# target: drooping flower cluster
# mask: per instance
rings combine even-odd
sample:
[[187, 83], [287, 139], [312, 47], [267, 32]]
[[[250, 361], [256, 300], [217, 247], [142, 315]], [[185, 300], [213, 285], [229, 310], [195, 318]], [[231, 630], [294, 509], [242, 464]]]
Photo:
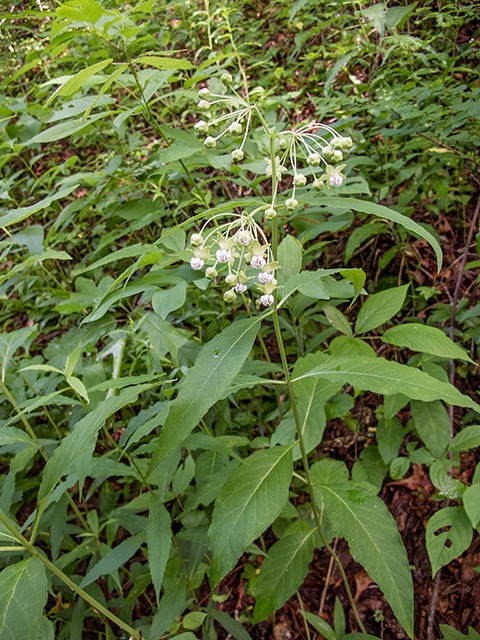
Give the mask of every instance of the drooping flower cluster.
[[[213, 263], [205, 269], [205, 276], [210, 279], [217, 279], [224, 277], [225, 283], [230, 287], [224, 294], [224, 300], [229, 303], [235, 302], [238, 294], [244, 294], [251, 283], [262, 293], [260, 301], [265, 307], [273, 304], [273, 293], [278, 285], [274, 275], [278, 265], [273, 259], [271, 248], [263, 231], [253, 217], [256, 213], [265, 208], [263, 206], [251, 213], [228, 214], [234, 220], [207, 230], [207, 222], [199, 233], [194, 233], [190, 239], [193, 255], [190, 261], [191, 267], [197, 271], [202, 270], [207, 262]], [[211, 220], [225, 215], [219, 214]]]

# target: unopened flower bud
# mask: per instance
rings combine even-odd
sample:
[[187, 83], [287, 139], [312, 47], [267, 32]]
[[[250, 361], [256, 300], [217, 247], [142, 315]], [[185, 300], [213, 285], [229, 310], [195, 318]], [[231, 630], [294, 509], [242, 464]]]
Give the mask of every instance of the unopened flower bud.
[[247, 246], [251, 243], [252, 239], [252, 238], [251, 234], [247, 231], [246, 230], [242, 230], [237, 233], [236, 237], [237, 243], [243, 246]]
[[233, 78], [231, 74], [229, 73], [223, 73], [221, 76], [221, 81], [223, 85], [228, 86], [232, 84], [233, 82]]
[[190, 242], [192, 246], [197, 247], [201, 246], [203, 243], [203, 238], [201, 234], [195, 234], [197, 233], [191, 235]]
[[197, 257], [193, 257], [190, 261], [190, 263], [191, 267], [195, 270], [200, 270], [203, 268], [204, 264], [204, 260], [201, 260], [203, 259]]
[[305, 186], [307, 181], [306, 177], [302, 174], [296, 174], [293, 179], [293, 184], [298, 187], [303, 187]]
[[277, 212], [274, 208], [270, 207], [268, 208], [267, 208], [265, 212], [265, 216], [266, 220], [270, 221], [276, 218], [277, 216]]
[[218, 274], [217, 270], [213, 267], [208, 267], [206, 270], [205, 274], [208, 279], [212, 279], [216, 278]]
[[236, 135], [240, 135], [243, 131], [241, 123], [236, 121], [231, 124], [228, 129], [231, 134]]
[[324, 182], [321, 180], [317, 178], [316, 178], [313, 183], [313, 187], [318, 191], [323, 191], [324, 186]]
[[334, 150], [338, 150], [342, 148], [343, 148], [342, 139], [340, 136], [338, 137], [334, 137], [331, 142], [330, 145]]
[[274, 299], [273, 295], [269, 294], [265, 294], [260, 297], [261, 304], [265, 306], [270, 306], [273, 304], [274, 300]]
[[298, 205], [298, 201], [294, 198], [289, 198], [291, 199], [287, 199], [285, 204], [288, 210], [291, 211], [295, 210], [296, 209]]
[[263, 284], [267, 284], [271, 282], [274, 278], [272, 273], [270, 273], [262, 271], [263, 272], [259, 273], [258, 278], [259, 282]]
[[256, 269], [261, 269], [265, 266], [266, 262], [265, 258], [262, 257], [264, 256], [253, 255], [249, 265]]
[[349, 149], [353, 146], [353, 142], [351, 137], [347, 136], [349, 137], [343, 137], [342, 140], [342, 148], [345, 149]]
[[279, 137], [278, 141], [279, 143], [279, 148], [282, 150], [286, 149], [287, 145], [288, 144], [286, 139], [283, 137]]
[[216, 258], [219, 262], [223, 263], [227, 263], [231, 258], [231, 252], [226, 249], [220, 249], [216, 251]]
[[208, 133], [209, 129], [208, 123], [203, 120], [199, 120], [194, 126], [194, 128], [197, 133], [204, 134]]
[[210, 136], [208, 136], [205, 140], [204, 142], [204, 146], [208, 148], [215, 148], [216, 146], [216, 140], [214, 137]]
[[343, 159], [343, 154], [341, 150], [335, 150], [333, 155], [332, 160], [335, 164], [341, 162]]
[[243, 283], [237, 283], [235, 286], [235, 290], [236, 292], [241, 294], [246, 292], [247, 290], [247, 286]]
[[198, 108], [203, 111], [207, 111], [210, 107], [210, 103], [207, 101], [203, 99], [198, 103]]
[[204, 99], [208, 98], [210, 96], [210, 92], [208, 88], [204, 87], [204, 88], [199, 89], [198, 94], [199, 98]]
[[232, 289], [225, 292], [223, 297], [225, 302], [228, 303], [232, 303], [236, 301], [237, 297], [235, 292], [236, 291]]
[[337, 175], [330, 176], [329, 181], [330, 185], [336, 187], [340, 187], [343, 181], [343, 180], [342, 176], [341, 176], [337, 174]]
[[319, 166], [321, 161], [321, 156], [317, 153], [311, 153], [307, 158], [307, 163], [311, 166]]
[[322, 153], [324, 157], [327, 161], [330, 161], [333, 157], [334, 153], [334, 149], [330, 146], [327, 146], [322, 149]]
[[244, 152], [240, 149], [236, 149], [232, 151], [232, 157], [235, 162], [239, 162], [239, 161], [243, 160], [244, 156]]
[[225, 281], [229, 286], [233, 286], [237, 284], [237, 280], [238, 280], [236, 275], [232, 273], [231, 273], [226, 276]]

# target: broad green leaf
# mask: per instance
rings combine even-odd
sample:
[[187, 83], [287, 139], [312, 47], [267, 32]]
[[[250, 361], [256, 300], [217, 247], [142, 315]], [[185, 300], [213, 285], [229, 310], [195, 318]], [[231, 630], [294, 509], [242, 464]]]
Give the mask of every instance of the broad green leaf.
[[342, 384], [350, 384], [359, 389], [387, 395], [394, 394], [400, 391], [403, 395], [415, 400], [431, 401], [441, 399], [448, 403], [471, 408], [479, 412], [480, 407], [467, 396], [462, 394], [454, 387], [448, 383], [444, 383], [417, 369], [381, 358], [346, 358], [334, 356], [330, 358], [323, 364], [316, 367], [296, 380], [311, 376], [322, 376], [333, 382], [342, 382]]
[[401, 309], [408, 289], [410, 285], [402, 285], [404, 286], [389, 289], [370, 296], [360, 310], [358, 314], [355, 329], [355, 333], [365, 333], [375, 328], [391, 319]]
[[463, 428], [459, 433], [455, 435], [449, 447], [449, 451], [462, 452], [466, 452], [473, 448], [480, 446], [480, 425], [471, 425]]
[[470, 521], [473, 528], [475, 528], [480, 521], [480, 484], [473, 484], [467, 488], [462, 497], [465, 511]]
[[[189, 629], [193, 630], [196, 629], [202, 625], [204, 620], [207, 615], [207, 613], [199, 611], [193, 611], [184, 616], [182, 621], [182, 625], [185, 629]], [[195, 636], [192, 637], [195, 638]]]
[[327, 96], [329, 92], [331, 84], [335, 79], [340, 70], [344, 68], [348, 63], [352, 57], [354, 57], [358, 53], [357, 49], [354, 49], [340, 58], [340, 59], [335, 62], [329, 70], [326, 79], [324, 87], [324, 95]]
[[61, 260], [71, 260], [72, 258], [66, 252], [53, 250], [49, 249], [38, 255], [31, 255], [25, 260], [4, 273], [0, 278], [0, 284], [6, 281], [16, 274], [31, 266], [35, 266], [39, 263], [41, 263], [46, 260], [54, 259]]
[[377, 357], [374, 349], [365, 341], [359, 338], [350, 338], [345, 335], [335, 337], [330, 343], [329, 348], [330, 353], [332, 356], [353, 357], [366, 357], [375, 358]]
[[319, 269], [315, 271], [304, 271], [298, 274], [291, 276], [286, 283], [284, 288], [282, 291], [282, 298], [279, 304], [280, 307], [292, 294], [301, 289], [322, 278], [339, 273], [349, 280], [354, 284], [355, 294], [357, 296], [357, 288], [361, 279], [365, 276], [363, 270], [359, 269]]
[[57, 95], [65, 96], [69, 96], [78, 91], [89, 78], [112, 62], [113, 59], [108, 58], [86, 68], [74, 75], [58, 88], [50, 97], [45, 104], [45, 108], [50, 104]]
[[159, 55], [151, 56], [153, 55], [148, 55], [140, 58], [137, 62], [141, 64], [152, 66], [159, 69], [190, 69], [194, 67], [191, 62], [185, 59], [169, 58]]
[[75, 377], [71, 376], [66, 376], [66, 381], [69, 386], [80, 396], [85, 399], [88, 404], [90, 402], [88, 394], [85, 386], [82, 381]]
[[[434, 577], [439, 569], [461, 555], [470, 545], [473, 533], [470, 521], [463, 507], [445, 507], [435, 513], [428, 522], [426, 530], [426, 546], [432, 568], [432, 576]], [[441, 533], [436, 533], [440, 528], [449, 527], [448, 531]], [[449, 540], [450, 546], [445, 545]]]
[[110, 551], [99, 561], [98, 561], [82, 580], [79, 587], [84, 588], [96, 580], [103, 575], [108, 575], [126, 563], [138, 550], [143, 542], [145, 542], [145, 533], [140, 533], [126, 539]]
[[174, 401], [157, 442], [150, 466], [149, 474], [175, 449], [181, 444], [210, 408], [220, 399], [239, 371], [251, 351], [261, 319], [260, 316], [233, 323], [203, 347], [196, 359], [195, 364], [183, 381], [178, 395]]
[[0, 228], [4, 228], [21, 221], [40, 210], [47, 208], [53, 202], [60, 199], [65, 198], [76, 189], [78, 188], [79, 184], [74, 184], [59, 191], [54, 195], [46, 197], [35, 204], [30, 206], [17, 208], [12, 210], [0, 217]]
[[463, 634], [456, 629], [448, 625], [444, 624], [440, 624], [439, 626], [443, 636], [443, 640], [480, 640], [480, 634], [471, 627], [468, 628], [468, 634], [466, 635]]
[[[408, 558], [394, 519], [381, 499], [365, 492], [349, 483], [321, 485], [321, 489], [314, 487], [315, 493], [320, 494], [319, 499], [324, 500], [329, 520], [337, 535], [346, 539], [353, 558], [365, 567], [368, 574], [379, 586], [397, 618], [409, 635], [413, 638], [413, 586]], [[316, 483], [315, 473], [311, 480]]]
[[37, 336], [37, 325], [33, 325], [33, 326], [15, 331], [0, 333], [0, 356], [1, 378], [2, 382], [4, 382], [8, 366], [12, 357], [19, 348], [23, 347], [26, 351], [30, 345], [32, 340]]
[[152, 383], [126, 388], [117, 396], [112, 397], [100, 402], [93, 411], [76, 423], [72, 433], [65, 437], [45, 466], [38, 496], [38, 502], [40, 506], [47, 501], [49, 496], [61, 478], [80, 455], [86, 451], [93, 452], [98, 431], [103, 425], [109, 416], [128, 404], [135, 402], [142, 391], [152, 387]]
[[35, 635], [33, 640], [55, 640], [54, 635], [54, 629], [51, 621], [46, 618], [42, 616], [38, 622]]
[[421, 402], [417, 400], [412, 400], [410, 404], [412, 416], [414, 420], [415, 427], [420, 437], [426, 446], [435, 458], [441, 458], [450, 444], [450, 422], [448, 414], [443, 404], [438, 400], [431, 402]]
[[163, 577], [168, 559], [172, 542], [171, 521], [170, 514], [160, 500], [157, 493], [151, 493], [150, 506], [147, 526], [146, 530], [148, 550], [148, 555], [150, 572], [157, 596], [157, 603], [160, 599], [160, 595]]
[[83, 265], [78, 268], [75, 268], [75, 276], [97, 269], [113, 262], [117, 262], [124, 259], [141, 256], [145, 255], [149, 250], [151, 245], [138, 243], [113, 252], [89, 265]]
[[366, 278], [365, 272], [361, 269], [344, 269], [340, 271], [340, 275], [345, 278], [351, 281], [354, 287], [354, 296], [351, 302], [350, 306], [352, 305], [360, 294], [364, 286]]
[[32, 138], [28, 143], [29, 145], [57, 141], [65, 138], [76, 133], [78, 133], [93, 123], [101, 119], [105, 119], [114, 111], [107, 111], [90, 116], [86, 121], [69, 120], [53, 126], [43, 131]]
[[406, 347], [412, 350], [427, 353], [444, 358], [465, 360], [475, 364], [466, 351], [454, 342], [440, 329], [419, 323], [406, 323], [389, 329], [382, 335], [381, 339], [385, 342], [400, 347]]
[[418, 3], [419, 2], [414, 2], [414, 3], [405, 7], [398, 6], [388, 8], [385, 15], [385, 25], [387, 30], [391, 30], [399, 25], [400, 28], [407, 16], [414, 10]]
[[43, 610], [47, 600], [47, 580], [43, 563], [37, 558], [31, 558], [9, 566], [0, 572], [0, 640], [14, 640], [34, 638], [38, 626], [41, 622]]
[[242, 625], [242, 624], [229, 615], [227, 612], [208, 608], [208, 615], [221, 624], [227, 632], [237, 640], [252, 640], [250, 635]]
[[325, 304], [322, 306], [322, 310], [330, 323], [336, 329], [348, 337], [352, 337], [352, 332], [350, 324], [341, 311], [337, 308], [329, 304]]
[[348, 197], [328, 196], [328, 206], [335, 206], [344, 210], [346, 208], [359, 212], [366, 213], [377, 217], [386, 219], [399, 224], [416, 236], [427, 240], [434, 250], [437, 260], [437, 268], [439, 272], [442, 264], [442, 254], [440, 246], [437, 240], [431, 233], [409, 218], [387, 207], [371, 202]]
[[372, 236], [380, 234], [388, 230], [387, 229], [386, 225], [378, 221], [374, 220], [372, 223], [363, 225], [353, 230], [348, 239], [345, 250], [345, 261], [348, 262], [355, 250], [367, 239]]
[[302, 266], [302, 247], [300, 242], [292, 235], [286, 235], [285, 237], [279, 245], [277, 250], [278, 252], [277, 259], [278, 263], [281, 268], [280, 274], [284, 279], [286, 281], [293, 275], [300, 273]]
[[[379, 419], [377, 423], [376, 438], [378, 445], [379, 451], [383, 461], [388, 465], [394, 461], [397, 458], [399, 449], [403, 441], [404, 435], [404, 429], [398, 418], [394, 417], [387, 424], [383, 418]], [[408, 460], [407, 462], [407, 469], [408, 467]]]
[[256, 585], [256, 600], [253, 621], [254, 625], [265, 619], [275, 611], [281, 608], [290, 597], [296, 592], [303, 582], [308, 572], [309, 564], [312, 560], [315, 543], [314, 538], [315, 531], [304, 521], [300, 520], [297, 528], [302, 530], [286, 535], [268, 550], [268, 555], [263, 561]]
[[429, 473], [430, 479], [432, 483], [438, 490], [437, 499], [446, 498], [456, 500], [461, 499], [465, 490], [465, 485], [459, 480], [455, 478], [452, 478], [449, 472], [450, 466], [450, 461], [443, 459], [433, 461], [430, 466]]
[[72, 0], [64, 3], [56, 9], [56, 13], [61, 17], [76, 21], [94, 23], [103, 15], [103, 7], [95, 0]]
[[293, 469], [292, 454], [291, 447], [274, 447], [270, 449], [256, 451], [234, 470], [223, 487], [215, 503], [209, 534], [212, 543], [213, 561], [209, 571], [210, 582], [214, 587], [232, 569], [245, 548], [267, 529], [283, 509], [288, 498], [288, 491]]
[[154, 294], [152, 298], [152, 305], [155, 312], [163, 319], [167, 317], [169, 313], [178, 309], [185, 303], [187, 286], [185, 280], [177, 285], [170, 289], [160, 291]]

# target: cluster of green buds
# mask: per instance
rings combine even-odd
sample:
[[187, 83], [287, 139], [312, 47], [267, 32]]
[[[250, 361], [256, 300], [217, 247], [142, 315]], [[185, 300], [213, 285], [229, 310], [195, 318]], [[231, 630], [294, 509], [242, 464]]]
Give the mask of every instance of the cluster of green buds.
[[[261, 293], [260, 303], [267, 307], [274, 303], [273, 293], [277, 287], [277, 281], [274, 276], [278, 265], [273, 259], [270, 245], [262, 229], [254, 219], [254, 215], [265, 208], [266, 204], [251, 213], [244, 212], [241, 214], [229, 213], [230, 221], [219, 225], [212, 229], [207, 228], [209, 221], [203, 226], [199, 233], [194, 233], [190, 239], [193, 255], [190, 261], [191, 267], [197, 271], [202, 270], [207, 262], [213, 263], [205, 269], [205, 276], [209, 279], [216, 279], [217, 283], [223, 275], [226, 284], [230, 287], [224, 294], [224, 302], [231, 303], [237, 302], [237, 294], [245, 294], [252, 283]], [[214, 215], [212, 220], [227, 214]]]

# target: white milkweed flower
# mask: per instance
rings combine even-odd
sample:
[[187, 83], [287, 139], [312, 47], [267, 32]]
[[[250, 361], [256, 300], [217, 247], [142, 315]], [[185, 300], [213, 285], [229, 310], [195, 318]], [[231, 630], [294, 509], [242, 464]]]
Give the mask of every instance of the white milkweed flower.
[[203, 243], [203, 238], [201, 234], [199, 234], [193, 233], [190, 239], [190, 242], [192, 246], [197, 247], [201, 246]]
[[272, 273], [267, 273], [269, 272], [261, 271], [263, 272], [259, 273], [258, 278], [259, 282], [263, 284], [267, 284], [272, 282], [274, 278]]
[[220, 249], [216, 251], [216, 258], [219, 262], [224, 263], [226, 263], [231, 259], [232, 255], [230, 251], [226, 249]]
[[204, 99], [210, 96], [210, 92], [208, 88], [205, 87], [198, 90], [198, 94], [199, 98]]
[[246, 292], [247, 291], [247, 287], [245, 284], [238, 282], [235, 286], [235, 290], [236, 292], [241, 294]]
[[253, 268], [257, 269], [261, 269], [266, 265], [266, 261], [264, 257], [260, 255], [253, 255], [251, 259], [250, 264]]
[[190, 261], [190, 263], [191, 267], [195, 270], [201, 270], [203, 267], [205, 263], [203, 259], [197, 257], [193, 257]]
[[208, 123], [203, 120], [199, 120], [194, 126], [194, 128], [197, 133], [204, 134], [208, 133], [209, 129]]
[[234, 135], [239, 135], [241, 134], [243, 130], [242, 126], [240, 122], [237, 121], [230, 124], [229, 128], [228, 128], [230, 133]]
[[338, 187], [342, 185], [343, 179], [341, 175], [334, 175], [329, 178], [329, 182], [331, 186]]
[[274, 298], [272, 294], [265, 294], [260, 297], [260, 299], [261, 303], [265, 306], [270, 306], [273, 304], [274, 300]]
[[299, 203], [298, 202], [295, 198], [290, 198], [286, 200], [285, 204], [288, 210], [291, 211], [295, 210], [297, 207]]
[[210, 103], [207, 101], [203, 99], [201, 100], [200, 100], [198, 104], [198, 108], [202, 111], [207, 111], [210, 107]]
[[206, 269], [205, 276], [209, 279], [213, 279], [217, 277], [218, 273], [215, 267], [209, 267]]
[[216, 140], [214, 137], [210, 136], [208, 136], [205, 140], [204, 142], [204, 146], [208, 148], [215, 148], [216, 146]]
[[228, 285], [233, 286], [237, 284], [237, 281], [238, 279], [236, 275], [232, 273], [231, 273], [226, 276], [225, 281]]
[[243, 246], [247, 246], [252, 242], [252, 238], [251, 234], [247, 231], [246, 230], [242, 230], [237, 233], [236, 237], [237, 243]]
[[293, 184], [298, 187], [304, 187], [306, 184], [307, 180], [305, 175], [301, 174], [296, 174], [293, 180]]
[[234, 149], [231, 154], [234, 161], [238, 162], [244, 159], [244, 152], [240, 149]]
[[277, 212], [274, 208], [270, 207], [265, 210], [265, 216], [266, 220], [270, 221], [276, 218], [277, 216]]
[[321, 157], [318, 153], [314, 152], [316, 153], [311, 153], [307, 158], [307, 163], [311, 166], [319, 166], [321, 161]]

